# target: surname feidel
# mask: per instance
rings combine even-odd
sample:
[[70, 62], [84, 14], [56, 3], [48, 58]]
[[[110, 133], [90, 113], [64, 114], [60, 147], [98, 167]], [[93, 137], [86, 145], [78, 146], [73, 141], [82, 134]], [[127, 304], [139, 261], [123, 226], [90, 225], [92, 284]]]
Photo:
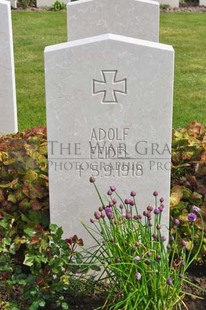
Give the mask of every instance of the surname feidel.
[[91, 134], [90, 141], [94, 140], [97, 141], [107, 140], [112, 141], [125, 141], [127, 136], [128, 136], [129, 128], [111, 128], [107, 129], [99, 128], [97, 129], [93, 128]]

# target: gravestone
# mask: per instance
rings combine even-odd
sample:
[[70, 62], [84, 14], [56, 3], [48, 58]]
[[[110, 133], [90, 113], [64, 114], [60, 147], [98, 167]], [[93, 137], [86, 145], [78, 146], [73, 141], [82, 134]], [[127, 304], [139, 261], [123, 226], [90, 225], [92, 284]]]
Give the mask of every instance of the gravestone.
[[110, 185], [115, 185], [123, 198], [128, 198], [130, 191], [137, 191], [137, 201], [140, 214], [148, 204], [154, 204], [153, 191], [158, 191], [160, 195], [164, 197], [166, 209], [163, 213], [163, 220], [165, 224], [169, 224], [169, 213], [171, 142], [173, 89], [174, 52], [171, 46], [161, 44], [113, 34], [101, 35], [48, 47], [45, 50], [45, 67], [47, 118], [49, 170], [50, 206], [51, 221], [63, 227], [65, 237], [76, 234], [88, 242], [85, 231], [80, 223], [81, 219], [87, 225], [95, 210], [101, 205], [89, 181], [89, 176], [95, 176], [101, 193], [106, 193]]
[[4, 1], [0, 0], [0, 134], [4, 134], [17, 132], [17, 113], [16, 100], [15, 77], [14, 66], [13, 43], [12, 33], [11, 12], [10, 4], [8, 1]]
[[179, 0], [156, 0], [154, 1], [158, 1], [160, 5], [168, 5], [172, 8], [176, 8], [179, 7]]
[[106, 33], [111, 33], [157, 42], [159, 41], [159, 6], [158, 2], [146, 0], [145, 1], [139, 0], [103, 0], [82, 0], [68, 3], [67, 8], [67, 25], [68, 41], [80, 39], [103, 34]]

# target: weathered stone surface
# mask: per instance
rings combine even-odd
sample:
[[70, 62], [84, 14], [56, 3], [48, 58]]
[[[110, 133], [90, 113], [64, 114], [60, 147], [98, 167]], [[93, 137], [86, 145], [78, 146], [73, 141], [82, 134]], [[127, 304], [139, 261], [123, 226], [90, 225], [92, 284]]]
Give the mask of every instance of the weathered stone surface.
[[10, 2], [0, 0], [0, 134], [5, 134], [10, 133], [17, 132], [18, 128], [17, 121], [16, 93], [15, 82], [14, 60], [13, 49], [13, 39], [12, 32], [11, 13]]
[[128, 197], [130, 190], [136, 191], [140, 214], [148, 204], [154, 204], [153, 191], [158, 191], [165, 199], [165, 210], [163, 216], [163, 222], [167, 225], [169, 221], [170, 165], [170, 157], [172, 118], [173, 86], [174, 54], [171, 46], [110, 34], [99, 36], [70, 42], [49, 47], [45, 51], [45, 68], [49, 166], [49, 178], [51, 221], [62, 226], [66, 237], [76, 234], [88, 242], [85, 231], [79, 221], [83, 220], [87, 225], [95, 210], [101, 205], [91, 185], [88, 180], [91, 175], [95, 176], [101, 193], [105, 193], [110, 185], [116, 185], [123, 198]]
[[137, 0], [93, 0], [82, 0], [68, 3], [67, 10], [68, 41], [75, 40], [107, 33], [122, 35], [135, 38], [157, 42], [159, 41], [159, 6], [158, 2], [146, 0], [145, 1]]

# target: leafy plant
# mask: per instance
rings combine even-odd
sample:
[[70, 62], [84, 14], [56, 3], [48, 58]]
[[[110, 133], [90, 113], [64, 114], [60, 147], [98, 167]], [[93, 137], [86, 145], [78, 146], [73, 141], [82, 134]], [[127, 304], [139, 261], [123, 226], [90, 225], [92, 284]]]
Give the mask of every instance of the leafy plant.
[[91, 220], [93, 228], [84, 225], [87, 230], [96, 242], [97, 248], [92, 255], [94, 259], [104, 270], [111, 286], [111, 291], [105, 304], [102, 309], [150, 309], [154, 310], [165, 309], [175, 309], [182, 304], [184, 304], [183, 298], [186, 293], [182, 290], [184, 281], [189, 282], [186, 278], [185, 273], [200, 251], [203, 242], [204, 226], [202, 216], [198, 207], [194, 206], [192, 213], [188, 214], [187, 219], [192, 231], [192, 242], [194, 242], [194, 223], [199, 215], [202, 226], [202, 233], [198, 249], [194, 257], [191, 257], [191, 248], [188, 254], [186, 251], [187, 243], [185, 240], [181, 240], [181, 251], [179, 251], [178, 246], [179, 241], [177, 228], [181, 222], [177, 219], [172, 219], [172, 226], [169, 237], [167, 230], [161, 222], [162, 213], [164, 210], [163, 198], [158, 199], [158, 193], [154, 191], [155, 203], [154, 207], [149, 205], [143, 214], [139, 214], [135, 198], [136, 194], [133, 190], [128, 198], [123, 200], [116, 191], [115, 186], [111, 186], [107, 194], [108, 198], [105, 203], [95, 183], [95, 179], [91, 176], [90, 181], [94, 186], [100, 199], [101, 206], [98, 210], [94, 212], [94, 216]]
[[47, 152], [46, 129], [42, 127], [38, 127], [31, 130], [20, 132], [16, 134], [4, 136], [0, 138], [0, 208], [0, 216], [12, 215], [16, 224], [17, 233], [21, 235], [24, 229], [25, 225], [29, 227], [30, 225], [39, 224], [46, 228], [49, 223], [49, 210], [48, 181]]
[[[3, 228], [5, 237], [0, 240], [0, 250], [1, 292], [7, 292], [3, 300], [3, 304], [7, 304], [12, 300], [15, 305], [21, 308], [34, 310], [44, 307], [51, 309], [68, 309], [67, 295], [74, 294], [70, 284], [80, 278], [79, 264], [81, 266], [83, 257], [77, 250], [77, 247], [83, 245], [83, 241], [76, 236], [65, 240], [62, 239], [62, 229], [53, 224], [45, 232], [40, 225], [30, 228], [25, 228], [23, 237], [12, 238], [12, 226], [13, 222], [5, 218], [0, 221], [1, 228]], [[19, 244], [24, 245], [24, 260], [17, 261], [13, 259]], [[15, 290], [21, 291], [16, 295]], [[81, 276], [85, 271], [81, 269]]]
[[66, 8], [66, 3], [62, 2], [61, 2], [57, 0], [58, 1], [54, 1], [56, 2], [51, 6], [51, 10], [54, 11], [58, 11], [67, 9]]
[[168, 4], [160, 4], [160, 9], [161, 9], [165, 10], [170, 8], [170, 5]]
[[[197, 205], [201, 210], [205, 222], [206, 219], [206, 127], [196, 122], [192, 122], [188, 127], [176, 130], [173, 130], [172, 166], [171, 191], [170, 208], [171, 216], [181, 219], [181, 226], [179, 229], [179, 237], [187, 240], [189, 245], [190, 244], [192, 233], [190, 225], [188, 225], [187, 216], [190, 211], [192, 205]], [[194, 227], [197, 244], [194, 245], [193, 251], [195, 252], [198, 245], [199, 239], [202, 233], [202, 228], [200, 224], [200, 220], [197, 220]], [[198, 257], [198, 261], [204, 261], [206, 257], [206, 238], [205, 236], [201, 251]]]

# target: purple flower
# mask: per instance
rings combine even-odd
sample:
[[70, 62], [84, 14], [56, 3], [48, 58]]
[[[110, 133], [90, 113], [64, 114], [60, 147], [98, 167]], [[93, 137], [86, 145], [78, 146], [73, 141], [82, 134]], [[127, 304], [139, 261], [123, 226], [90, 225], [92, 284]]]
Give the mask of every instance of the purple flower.
[[161, 256], [159, 255], [157, 255], [155, 259], [157, 262], [161, 260]]
[[172, 285], [173, 281], [172, 278], [168, 278], [167, 280], [167, 284], [170, 285]]
[[133, 197], [137, 196], [136, 195], [136, 192], [134, 191], [133, 191], [129, 194]]
[[192, 209], [193, 211], [199, 213], [200, 212], [200, 208], [194, 205]]
[[164, 203], [164, 198], [162, 196], [160, 199], [161, 204], [163, 201]]
[[107, 195], [111, 196], [112, 195], [112, 191], [110, 190], [108, 190]]
[[175, 241], [173, 240], [175, 240], [173, 236], [170, 236], [170, 241], [173, 242]]
[[110, 185], [110, 189], [112, 192], [116, 191], [116, 188], [113, 184], [111, 187]]
[[130, 204], [130, 199], [125, 199], [125, 204]]
[[153, 194], [153, 196], [156, 196], [154, 197], [158, 196], [158, 192], [156, 190]]
[[158, 239], [158, 234], [157, 233], [153, 233], [152, 237], [155, 239]]
[[155, 208], [154, 210], [154, 214], [156, 214], [156, 215], [160, 213], [160, 212], [159, 208]]
[[90, 177], [89, 181], [91, 182], [89, 183], [95, 183], [96, 179], [94, 177]]
[[179, 278], [182, 278], [180, 279], [184, 278], [184, 275], [183, 274], [179, 274]]
[[188, 221], [191, 222], [197, 221], [196, 220], [197, 217], [195, 213], [189, 213], [187, 219], [188, 217]]
[[169, 250], [171, 249], [171, 245], [169, 243], [167, 246], [168, 251]]
[[94, 215], [95, 219], [99, 220], [101, 217], [101, 213], [97, 211], [94, 213]]
[[164, 243], [167, 239], [165, 236], [162, 236], [161, 239]]
[[131, 213], [127, 210], [126, 213], [126, 217], [125, 215], [126, 219], [131, 219], [132, 217]]
[[112, 209], [110, 207], [106, 207], [105, 210], [105, 212], [108, 218], [111, 219], [114, 217]]
[[148, 207], [147, 205], [147, 210], [149, 211], [153, 211], [153, 207], [149, 205]]
[[175, 219], [174, 222], [175, 225], [179, 225], [180, 223], [179, 219]]
[[187, 243], [186, 242], [185, 240], [182, 240], [181, 244], [184, 248], [185, 247]]
[[121, 260], [118, 256], [115, 260], [116, 264], [117, 263], [121, 262]]
[[141, 273], [137, 272], [136, 274], [136, 278], [139, 282], [141, 279]]
[[139, 261], [140, 259], [140, 257], [139, 256], [135, 256], [134, 259], [135, 261]]
[[146, 265], [150, 265], [151, 263], [152, 262], [148, 259], [146, 259], [145, 262]]

